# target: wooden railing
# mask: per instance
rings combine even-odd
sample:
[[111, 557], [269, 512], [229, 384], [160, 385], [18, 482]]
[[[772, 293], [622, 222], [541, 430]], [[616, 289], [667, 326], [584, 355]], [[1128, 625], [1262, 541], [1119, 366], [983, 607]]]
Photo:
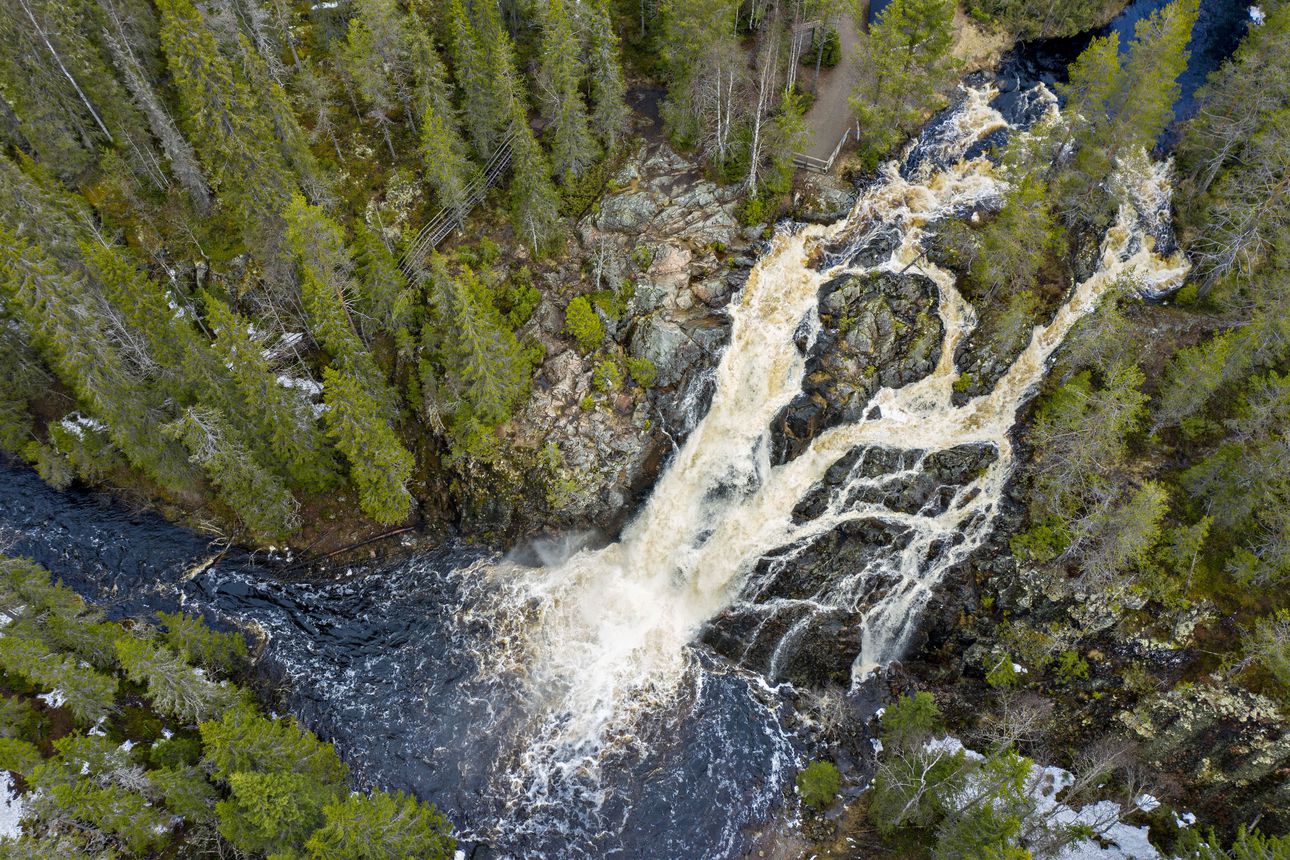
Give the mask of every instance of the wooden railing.
[[801, 168], [823, 173], [830, 172], [844, 144], [853, 137], [858, 137], [858, 130], [854, 127], [848, 127], [842, 135], [827, 159], [821, 159], [817, 157], [801, 153], [795, 153], [792, 160], [794, 165]]
[[427, 257], [453, 230], [458, 228], [466, 215], [483, 201], [491, 187], [496, 184], [509, 166], [511, 161], [511, 145], [513, 138], [513, 132], [502, 140], [484, 168], [466, 188], [464, 204], [461, 208], [445, 206], [418, 232], [399, 261], [400, 267], [411, 277], [415, 277]]

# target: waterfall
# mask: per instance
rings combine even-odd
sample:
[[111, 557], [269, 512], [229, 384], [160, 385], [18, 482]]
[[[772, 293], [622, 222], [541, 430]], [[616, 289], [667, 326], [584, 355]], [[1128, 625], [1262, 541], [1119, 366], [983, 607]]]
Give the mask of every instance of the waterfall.
[[[902, 654], [922, 609], [945, 573], [981, 546], [991, 530], [1015, 457], [1009, 436], [1018, 410], [1043, 377], [1046, 362], [1078, 320], [1123, 276], [1151, 290], [1178, 283], [1187, 271], [1184, 260], [1156, 255], [1152, 233], [1168, 201], [1167, 165], [1129, 159], [1114, 184], [1122, 193], [1117, 223], [1104, 236], [1097, 272], [1074, 287], [1051, 321], [1034, 329], [1028, 345], [990, 392], [956, 407], [952, 401], [955, 348], [974, 326], [977, 314], [957, 290], [954, 274], [924, 259], [921, 244], [930, 223], [998, 201], [1007, 184], [986, 157], [964, 157], [975, 143], [1008, 124], [990, 105], [991, 89], [973, 87], [916, 153], [916, 170], [888, 164], [841, 224], [780, 228], [732, 308], [732, 337], [718, 364], [713, 402], [619, 541], [532, 571], [500, 564], [491, 575], [523, 610], [505, 669], [524, 673], [531, 719], [513, 779], [525, 794], [519, 805], [541, 801], [559, 775], [576, 774], [592, 785], [603, 747], [632, 741], [635, 717], [672, 700], [695, 669], [694, 638], [704, 623], [734, 603], [770, 615], [790, 607], [802, 613], [777, 647], [771, 665], [814, 618], [839, 608], [860, 612], [862, 648], [852, 669], [853, 684]], [[943, 336], [936, 368], [917, 382], [876, 392], [863, 418], [819, 433], [799, 456], [777, 466], [771, 462], [772, 421], [802, 389], [805, 359], [800, 343], [818, 335], [817, 295], [822, 284], [838, 275], [914, 271], [935, 282]], [[826, 583], [807, 600], [753, 601], [776, 568], [756, 565], [770, 553], [791, 554], [845, 522], [872, 520], [896, 526], [908, 534], [853, 573]], [[910, 512], [872, 501], [856, 501], [866, 487], [918, 471], [927, 457], [965, 445], [986, 446], [995, 455], [981, 472], [941, 504]], [[819, 515], [799, 522], [793, 512], [829, 469], [852, 452], [872, 448], [906, 452], [898, 471], [877, 477], [857, 467], [829, 495]], [[863, 247], [876, 233], [895, 231], [900, 241], [876, 266], [852, 265], [852, 253], [828, 254], [821, 271], [811, 265], [827, 249]]]

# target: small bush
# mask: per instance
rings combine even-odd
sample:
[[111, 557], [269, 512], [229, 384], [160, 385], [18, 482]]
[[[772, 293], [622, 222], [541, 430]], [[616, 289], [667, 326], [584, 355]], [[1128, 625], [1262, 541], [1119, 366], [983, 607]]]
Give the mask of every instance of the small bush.
[[591, 351], [601, 343], [605, 335], [603, 324], [586, 297], [580, 295], [571, 300], [566, 309], [565, 320], [565, 331], [574, 338], [580, 350], [585, 353]]
[[648, 388], [654, 383], [657, 377], [657, 369], [652, 360], [642, 357], [627, 357], [626, 362], [627, 369], [632, 379], [641, 387]]
[[497, 309], [503, 316], [512, 332], [524, 325], [531, 317], [541, 299], [541, 294], [533, 284], [531, 273], [528, 268], [521, 266], [507, 279], [496, 293], [495, 302]]
[[762, 199], [758, 196], [753, 196], [748, 198], [738, 207], [737, 216], [741, 224], [745, 226], [751, 226], [764, 223], [766, 219], [766, 208]]
[[802, 63], [813, 66], [817, 60], [823, 68], [835, 68], [840, 61], [842, 54], [840, 35], [837, 29], [830, 26], [823, 34], [822, 45], [818, 29], [809, 51], [802, 56]]
[[623, 379], [623, 374], [616, 362], [611, 359], [604, 359], [597, 364], [593, 372], [592, 383], [595, 390], [603, 393], [616, 390], [621, 386]]
[[149, 760], [154, 768], [176, 768], [197, 764], [201, 757], [201, 744], [199, 739], [195, 737], [176, 736], [169, 739], [157, 741], [149, 750]]
[[1011, 655], [1005, 654], [1001, 657], [987, 656], [986, 665], [991, 667], [986, 675], [986, 681], [992, 688], [1005, 688], [1013, 686], [1018, 683], [1020, 676], [1013, 663]]
[[823, 810], [832, 804], [839, 790], [841, 783], [840, 773], [835, 765], [829, 761], [813, 761], [797, 775], [797, 787], [803, 803], [816, 810]]
[[1057, 659], [1056, 673], [1058, 680], [1062, 683], [1069, 683], [1073, 681], [1087, 679], [1089, 675], [1089, 665], [1075, 650], [1069, 650], [1061, 653]]

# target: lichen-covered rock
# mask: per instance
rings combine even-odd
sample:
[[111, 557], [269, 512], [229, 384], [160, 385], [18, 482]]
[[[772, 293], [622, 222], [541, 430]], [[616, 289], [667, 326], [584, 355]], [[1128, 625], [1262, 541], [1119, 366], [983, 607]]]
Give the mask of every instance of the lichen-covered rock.
[[656, 383], [659, 387], [669, 387], [679, 382], [685, 373], [702, 355], [702, 351], [678, 324], [655, 313], [648, 316], [638, 322], [630, 340], [630, 351], [633, 356], [650, 360], [657, 370]]
[[1213, 816], [1230, 815], [1237, 820], [1251, 820], [1260, 812], [1264, 814], [1263, 827], [1270, 832], [1284, 831], [1290, 824], [1290, 735], [1285, 732], [1286, 717], [1273, 701], [1243, 688], [1224, 683], [1219, 677], [1192, 684], [1181, 684], [1118, 715], [1119, 722], [1138, 741], [1145, 757], [1155, 766], [1180, 778], [1213, 806]]

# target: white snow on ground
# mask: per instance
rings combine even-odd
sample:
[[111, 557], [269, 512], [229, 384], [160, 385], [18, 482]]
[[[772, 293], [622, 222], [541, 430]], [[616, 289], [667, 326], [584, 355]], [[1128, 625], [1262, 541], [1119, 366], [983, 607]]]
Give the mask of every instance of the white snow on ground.
[[78, 438], [83, 438], [83, 434], [86, 429], [100, 432], [104, 432], [108, 429], [105, 423], [77, 412], [60, 420], [60, 425]]
[[1259, 6], [1255, 5], [1250, 7], [1249, 12], [1250, 21], [1255, 25], [1263, 25], [1266, 19], [1266, 14]]
[[277, 377], [277, 381], [279, 385], [285, 388], [299, 390], [311, 396], [319, 396], [322, 392], [322, 385], [312, 379], [293, 377], [284, 374]]
[[0, 771], [0, 838], [9, 837], [18, 837], [20, 833], [20, 822], [24, 809], [23, 801], [15, 794], [12, 777], [8, 772]]
[[[1135, 799], [1133, 810], [1124, 810], [1116, 801], [1104, 800], [1076, 808], [1057, 800], [1058, 795], [1074, 783], [1074, 775], [1062, 768], [1032, 764], [1026, 788], [1034, 802], [1033, 812], [1023, 824], [1022, 842], [1041, 837], [1044, 829], [1081, 824], [1091, 829], [1096, 837], [1075, 842], [1062, 848], [1053, 860], [1166, 860], [1148, 840], [1148, 828], [1124, 823], [1120, 816], [1136, 810], [1150, 811], [1160, 806], [1160, 801], [1150, 794], [1142, 794]], [[947, 736], [928, 740], [924, 749], [932, 752], [941, 751], [952, 754], [962, 751], [968, 759], [982, 760], [984, 756], [964, 746], [958, 738]], [[969, 796], [973, 791], [970, 784], [963, 789]]]
[[49, 692], [38, 695], [37, 698], [48, 705], [51, 708], [58, 708], [62, 706], [66, 700], [65, 695], [60, 691], [56, 689]]
[[973, 760], [983, 760], [984, 756], [974, 750], [966, 749], [963, 744], [958, 738], [951, 736], [940, 738], [934, 738], [926, 742], [925, 749], [929, 751], [942, 751], [952, 754], [962, 751], [967, 758]]

